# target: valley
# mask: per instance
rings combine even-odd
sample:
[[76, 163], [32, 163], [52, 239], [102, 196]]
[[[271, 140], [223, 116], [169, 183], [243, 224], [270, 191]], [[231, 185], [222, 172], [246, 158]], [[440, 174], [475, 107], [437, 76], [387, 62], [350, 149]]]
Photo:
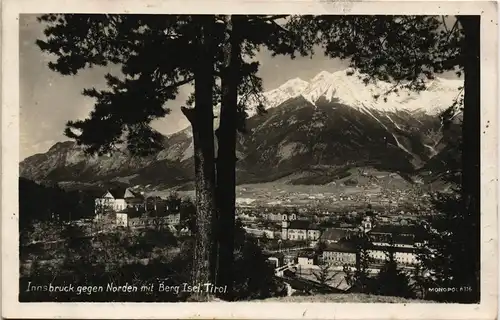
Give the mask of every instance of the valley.
[[[407, 92], [391, 93], [384, 102], [376, 97], [384, 93], [388, 84], [363, 84], [362, 75], [343, 70], [335, 73], [321, 72], [309, 82], [298, 79], [289, 80], [279, 87], [264, 93], [267, 111], [263, 116], [255, 114], [252, 100], [248, 106], [247, 132], [238, 135], [236, 175], [240, 198], [252, 198], [264, 203], [275, 200], [283, 194], [290, 194], [289, 199], [295, 199], [298, 194], [332, 194], [339, 195], [349, 193], [379, 193], [394, 190], [408, 190], [412, 194], [440, 190], [446, 185], [439, 179], [448, 161], [459, 161], [460, 152], [453, 143], [459, 134], [458, 123], [443, 131], [440, 114], [451, 105], [462, 82], [458, 80], [437, 79], [429, 84], [429, 90], [421, 93]], [[189, 127], [164, 137], [164, 149], [150, 156], [134, 157], [127, 152], [126, 145], [117, 146], [117, 151], [99, 156], [87, 154], [73, 141], [58, 142], [45, 153], [26, 158], [20, 164], [20, 177], [43, 183], [57, 183], [67, 189], [92, 188], [105, 189], [115, 185], [135, 187], [148, 193], [159, 194], [172, 191], [191, 193], [194, 187], [192, 134]], [[459, 122], [460, 114], [455, 119]]]

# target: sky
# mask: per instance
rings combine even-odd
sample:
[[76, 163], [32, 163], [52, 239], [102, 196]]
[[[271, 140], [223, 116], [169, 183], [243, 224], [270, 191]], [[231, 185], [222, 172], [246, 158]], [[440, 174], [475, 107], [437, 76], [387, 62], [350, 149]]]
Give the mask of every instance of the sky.
[[[44, 39], [43, 30], [43, 25], [37, 22], [36, 15], [21, 15], [20, 20], [20, 160], [34, 154], [46, 152], [56, 142], [70, 140], [62, 134], [68, 120], [84, 119], [93, 108], [94, 100], [81, 95], [82, 89], [93, 87], [105, 89], [104, 74], [109, 73], [120, 75], [118, 66], [94, 68], [81, 71], [75, 76], [63, 76], [49, 69], [47, 63], [55, 58], [42, 52], [34, 42], [38, 39]], [[321, 71], [335, 72], [346, 68], [348, 62], [328, 58], [321, 54], [317, 54], [312, 57], [298, 57], [294, 60], [284, 56], [274, 57], [266, 50], [261, 50], [255, 58], [261, 63], [259, 74], [262, 78], [265, 91], [276, 88], [288, 80], [297, 77], [308, 81]], [[176, 100], [168, 103], [171, 113], [164, 118], [153, 123], [154, 128], [165, 134], [173, 133], [187, 127], [188, 123], [179, 108], [185, 101], [191, 89], [187, 87], [182, 89]]]

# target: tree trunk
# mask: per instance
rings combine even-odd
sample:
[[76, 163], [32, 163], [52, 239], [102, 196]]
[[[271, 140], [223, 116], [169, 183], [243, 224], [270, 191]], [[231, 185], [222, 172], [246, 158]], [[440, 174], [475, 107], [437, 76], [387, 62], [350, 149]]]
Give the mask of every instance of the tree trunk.
[[[213, 16], [199, 16], [198, 20], [200, 24], [200, 33], [197, 38], [198, 46], [197, 64], [194, 71], [195, 83], [195, 105], [194, 109], [181, 108], [183, 112], [191, 123], [193, 134], [195, 177], [196, 202], [195, 242], [192, 275], [192, 284], [196, 285], [214, 282], [211, 273], [212, 267], [210, 266], [213, 242], [212, 227], [215, 211], [215, 170], [213, 124], [213, 97], [214, 73], [212, 31], [214, 20]], [[203, 299], [204, 293], [199, 293], [197, 299]]]
[[217, 204], [219, 219], [218, 248], [217, 281], [218, 285], [227, 286], [227, 291], [224, 297], [227, 300], [232, 300], [233, 284], [234, 245], [236, 185], [235, 167], [236, 163], [237, 112], [239, 76], [241, 56], [241, 41], [237, 36], [234, 23], [234, 17], [226, 16], [225, 21], [229, 38], [225, 41], [224, 54], [224, 64], [221, 79], [222, 96], [221, 101], [220, 123], [216, 134], [218, 142], [217, 171]]
[[479, 302], [480, 264], [480, 152], [480, 39], [480, 16], [458, 16], [459, 21], [464, 31], [465, 39], [462, 49], [462, 55], [465, 78], [464, 89], [464, 104], [462, 136], [462, 196], [464, 212], [464, 231], [470, 233], [470, 241], [466, 244], [468, 248], [467, 252], [468, 262], [461, 266], [466, 269], [462, 274], [467, 278], [462, 280], [472, 287], [472, 291], [475, 296], [470, 298]]

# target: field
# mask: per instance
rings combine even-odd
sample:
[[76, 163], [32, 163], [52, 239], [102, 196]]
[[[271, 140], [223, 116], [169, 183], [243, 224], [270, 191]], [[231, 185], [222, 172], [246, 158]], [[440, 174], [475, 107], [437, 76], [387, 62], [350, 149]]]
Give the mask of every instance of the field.
[[[293, 185], [281, 183], [269, 182], [271, 183], [250, 184], [240, 185], [236, 187], [236, 193], [240, 202], [246, 202], [249, 204], [255, 202], [266, 202], [277, 201], [277, 199], [286, 199], [293, 196], [297, 200], [311, 200], [320, 199], [342, 194], [349, 195], [353, 195], [363, 193], [377, 195], [382, 191], [379, 187], [372, 188], [354, 187], [345, 187], [341, 188], [327, 185]], [[182, 191], [176, 191], [173, 189], [164, 189], [166, 190], [152, 191], [146, 194], [153, 196], [167, 197], [171, 192], [175, 191], [182, 197], [194, 197], [194, 190]]]
[[[346, 176], [324, 183], [320, 181], [308, 181], [307, 178], [317, 177], [318, 173], [304, 172], [297, 172], [271, 182], [244, 184], [237, 185], [237, 191], [238, 197], [261, 198], [273, 199], [290, 193], [309, 194], [309, 195], [320, 194], [354, 194], [362, 192], [375, 193], [380, 193], [383, 189], [392, 190], [402, 190], [412, 188], [413, 184], [397, 174], [378, 170], [371, 168], [351, 168], [345, 172]], [[151, 191], [149, 194], [163, 196], [168, 195], [173, 189]], [[194, 196], [194, 190], [178, 190], [177, 192], [186, 196]], [[324, 171], [321, 176], [328, 175]]]
[[[236, 187], [236, 202], [237, 206], [245, 206], [256, 207], [260, 206], [293, 207], [310, 207], [327, 209], [340, 209], [345, 208], [349, 210], [362, 206], [364, 209], [369, 202], [374, 207], [384, 208], [407, 207], [412, 208], [419, 204], [424, 205], [422, 199], [411, 190], [401, 191], [389, 191], [379, 186], [346, 186], [324, 185], [295, 185], [279, 182], [240, 185]], [[147, 195], [166, 197], [171, 193], [175, 191], [182, 197], [189, 197], [194, 200], [195, 193], [194, 190], [184, 191], [176, 191], [172, 189], [157, 191], [152, 191]]]

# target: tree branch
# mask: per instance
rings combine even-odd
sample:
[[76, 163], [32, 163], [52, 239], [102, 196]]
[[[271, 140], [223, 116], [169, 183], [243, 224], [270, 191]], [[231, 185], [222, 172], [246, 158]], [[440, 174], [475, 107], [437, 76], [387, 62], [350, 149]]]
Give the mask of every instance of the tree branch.
[[449, 32], [447, 36], [446, 42], [448, 42], [456, 27], [459, 21], [457, 17], [456, 20], [452, 28]]
[[195, 118], [195, 109], [193, 108], [188, 108], [184, 106], [181, 106], [181, 110], [182, 112], [186, 117], [191, 124], [193, 126]]
[[179, 87], [190, 82], [194, 80], [194, 77], [188, 77], [180, 81], [174, 83], [159, 90], [159, 92], [164, 92], [165, 90], [169, 90], [176, 87]]
[[381, 49], [383, 50], [384, 49], [384, 45], [388, 37], [388, 35], [386, 35], [383, 40], [381, 40], [379, 39]]
[[264, 22], [267, 21], [273, 21], [278, 19], [282, 19], [291, 16], [289, 15], [273, 15], [263, 18], [249, 19], [249, 22], [260, 21]]
[[448, 33], [449, 31], [446, 24], [445, 20], [445, 16], [443, 15], [441, 16], [444, 27], [446, 32]]
[[401, 82], [401, 80], [399, 80], [399, 82], [398, 80], [396, 84], [395, 84], [388, 90], [384, 93], [382, 94], [385, 96], [386, 96], [392, 92], [393, 92], [394, 89], [398, 87], [396, 86], [399, 86]]
[[281, 29], [283, 31], [289, 34], [295, 34], [281, 25], [278, 24], [275, 20], [271, 20], [272, 24], [273, 24], [277, 27]]

